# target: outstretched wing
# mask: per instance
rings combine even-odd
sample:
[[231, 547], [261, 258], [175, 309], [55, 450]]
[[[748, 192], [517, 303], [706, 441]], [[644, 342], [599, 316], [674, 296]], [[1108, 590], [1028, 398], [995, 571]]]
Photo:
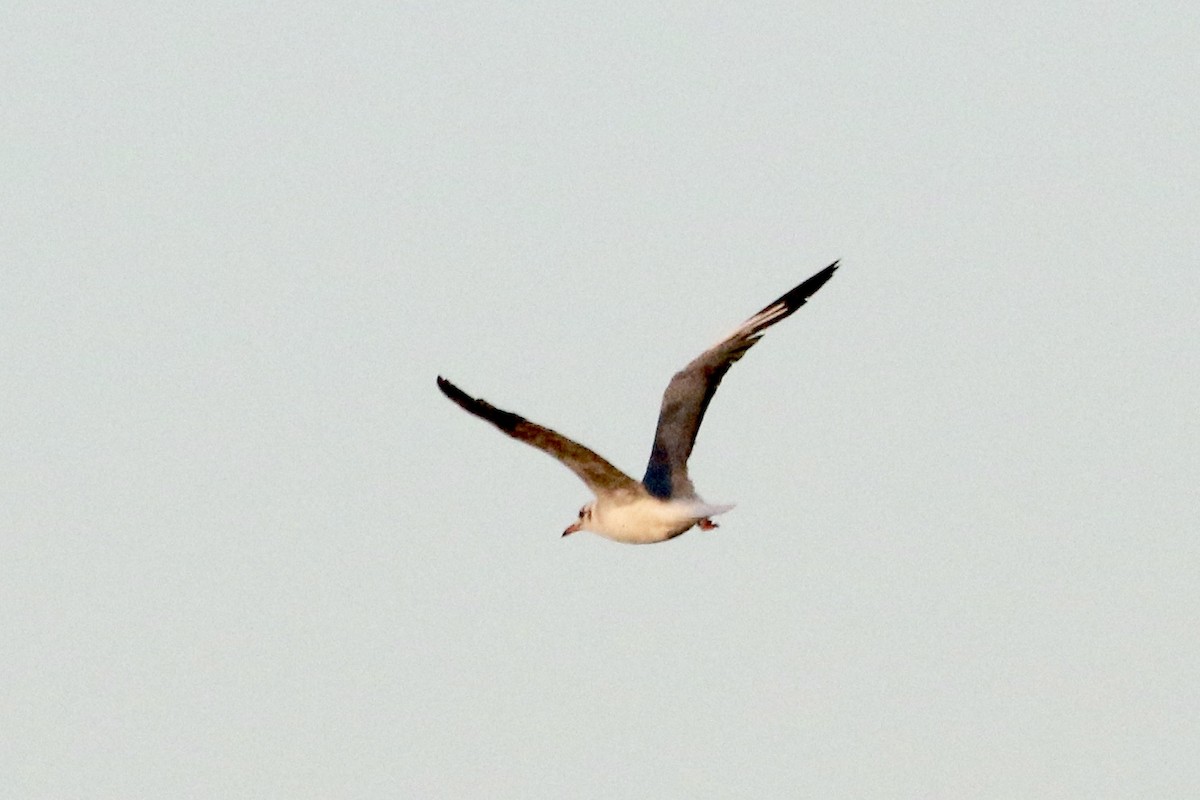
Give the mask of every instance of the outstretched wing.
[[794, 288], [747, 320], [733, 332], [711, 347], [674, 375], [664, 394], [652, 450], [643, 483], [652, 495], [662, 498], [691, 496], [695, 493], [687, 473], [687, 462], [708, 405], [725, 374], [761, 337], [766, 329], [791, 315], [831, 278], [838, 265], [837, 261]]
[[562, 463], [579, 477], [596, 496], [643, 492], [639, 484], [592, 450], [550, 429], [532, 422], [516, 414], [499, 409], [481, 399], [471, 397], [439, 375], [436, 384], [447, 397], [465, 410], [491, 423], [509, 436], [544, 451]]

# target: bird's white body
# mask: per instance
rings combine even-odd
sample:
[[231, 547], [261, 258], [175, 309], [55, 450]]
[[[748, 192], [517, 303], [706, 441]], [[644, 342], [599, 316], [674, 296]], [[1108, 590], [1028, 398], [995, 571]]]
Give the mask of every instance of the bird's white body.
[[640, 544], [661, 542], [684, 533], [701, 521], [730, 510], [734, 505], [714, 505], [706, 503], [699, 498], [662, 500], [649, 495], [644, 495], [628, 502], [601, 499], [587, 505], [578, 525], [580, 530], [587, 530], [612, 540], [624, 543]]

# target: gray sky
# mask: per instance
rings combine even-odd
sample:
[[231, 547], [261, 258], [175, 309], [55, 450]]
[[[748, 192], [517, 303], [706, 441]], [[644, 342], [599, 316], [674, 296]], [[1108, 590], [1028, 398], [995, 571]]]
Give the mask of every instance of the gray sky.
[[[1182, 797], [1200, 794], [1198, 387], [1200, 14], [1191, 4], [1067, 4], [838, 6], [764, 2], [751, 10], [702, 4], [287, 4], [277, 7], [17, 3], [0, 12], [3, 127], [0, 334], [0, 613], [6, 644], [0, 672], [0, 770], [13, 798], [499, 797]], [[667, 377], [741, 319], [837, 257], [845, 264], [833, 281], [732, 370], [709, 411], [691, 466], [706, 499], [739, 504], [717, 530], [645, 548], [559, 533], [589, 494], [567, 470], [459, 411], [434, 389], [435, 374], [581, 440], [640, 477]]]

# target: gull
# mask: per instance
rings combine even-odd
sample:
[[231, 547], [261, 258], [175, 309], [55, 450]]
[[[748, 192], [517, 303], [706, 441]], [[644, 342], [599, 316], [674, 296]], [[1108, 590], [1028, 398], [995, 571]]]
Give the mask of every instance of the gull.
[[641, 544], [661, 542], [675, 537], [695, 527], [709, 531], [719, 526], [711, 518], [735, 506], [708, 504], [695, 491], [687, 470], [687, 462], [710, 401], [729, 368], [757, 343], [767, 328], [791, 315], [831, 278], [838, 266], [837, 260], [759, 311], [676, 373], [665, 390], [649, 462], [641, 482], [636, 481], [589, 448], [514, 413], [498, 409], [481, 398], [473, 398], [442, 376], [437, 377], [438, 388], [462, 409], [489, 422], [509, 436], [548, 453], [579, 477], [596, 497], [585, 504], [561, 536], [585, 530], [619, 542]]

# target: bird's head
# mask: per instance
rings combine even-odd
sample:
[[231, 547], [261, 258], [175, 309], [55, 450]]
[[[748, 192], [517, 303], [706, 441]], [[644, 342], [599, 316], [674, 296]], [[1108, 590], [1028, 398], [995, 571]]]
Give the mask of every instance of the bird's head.
[[562, 535], [563, 537], [582, 530], [594, 530], [591, 526], [594, 517], [595, 501], [586, 504], [580, 509], [577, 519], [570, 525], [565, 530]]

